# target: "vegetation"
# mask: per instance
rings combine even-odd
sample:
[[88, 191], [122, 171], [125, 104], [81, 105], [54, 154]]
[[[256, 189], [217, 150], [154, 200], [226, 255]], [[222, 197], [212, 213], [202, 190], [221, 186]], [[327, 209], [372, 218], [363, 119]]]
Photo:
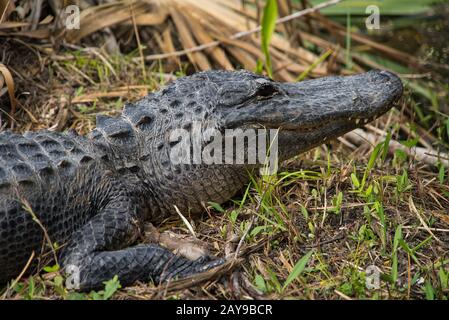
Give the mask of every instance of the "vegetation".
[[[38, 21], [33, 20], [31, 12], [5, 9], [0, 30], [0, 45], [4, 52], [0, 62], [0, 108], [2, 125], [20, 132], [45, 128], [64, 131], [70, 128], [84, 134], [94, 127], [96, 114], [117, 115], [126, 101], [133, 101], [179, 76], [214, 67], [224, 69], [243, 68], [264, 73], [278, 80], [297, 81], [333, 74], [348, 74], [376, 68], [384, 68], [400, 74], [406, 86], [403, 99], [395, 109], [366, 127], [283, 163], [277, 175], [269, 178], [253, 178], [246, 189], [231, 201], [222, 205], [210, 203], [202, 217], [191, 217], [185, 212], [189, 226], [176, 216], [157, 228], [187, 235], [190, 227], [218, 256], [228, 252], [239, 257], [241, 263], [224, 273], [223, 282], [213, 277], [194, 287], [179, 285], [157, 287], [150, 283], [139, 283], [132, 287], [120, 288], [120, 279], [110, 279], [101, 292], [79, 293], [67, 289], [57, 266], [48, 265], [41, 274], [21, 278], [0, 294], [3, 298], [24, 299], [169, 299], [201, 298], [348, 299], [448, 299], [449, 257], [449, 117], [447, 48], [448, 6], [441, 1], [379, 1], [382, 27], [378, 30], [365, 30], [366, 1], [347, 1], [281, 24], [275, 24], [276, 19], [323, 2], [316, 0], [241, 1], [207, 0], [163, 1], [119, 1], [90, 6], [81, 17], [80, 30], [66, 30], [48, 16], [55, 16], [54, 1], [43, 1]], [[195, 46], [204, 46], [203, 50], [182, 52]], [[260, 23], [262, 32], [251, 32]], [[379, 287], [373, 281], [378, 273]], [[16, 9], [22, 1], [14, 1]]]

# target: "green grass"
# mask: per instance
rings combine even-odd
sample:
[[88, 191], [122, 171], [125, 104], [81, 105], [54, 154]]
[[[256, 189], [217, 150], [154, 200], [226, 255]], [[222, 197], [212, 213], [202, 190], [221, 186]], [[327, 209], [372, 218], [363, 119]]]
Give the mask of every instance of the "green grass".
[[[379, 7], [381, 15], [413, 15], [427, 12], [431, 9], [431, 5], [438, 2], [438, 0], [380, 0], [376, 1], [368, 0], [346, 0], [336, 5], [322, 10], [322, 13], [329, 15], [340, 15], [345, 16], [348, 12], [352, 15], [366, 15], [366, 8], [371, 5], [374, 5]], [[311, 4], [315, 5], [324, 2], [323, 0], [310, 0]], [[441, 4], [443, 1], [439, 1]]]
[[[264, 63], [265, 69], [269, 77], [272, 78], [273, 76], [271, 57], [269, 50], [270, 50], [270, 44], [272, 36], [275, 31], [276, 24], [276, 20], [278, 17], [278, 9], [276, 0], [268, 0], [265, 5], [263, 13], [261, 27], [262, 25], [261, 36], [261, 47], [265, 57], [265, 61]], [[259, 69], [261, 64], [259, 63]], [[262, 70], [258, 70], [259, 72]]]

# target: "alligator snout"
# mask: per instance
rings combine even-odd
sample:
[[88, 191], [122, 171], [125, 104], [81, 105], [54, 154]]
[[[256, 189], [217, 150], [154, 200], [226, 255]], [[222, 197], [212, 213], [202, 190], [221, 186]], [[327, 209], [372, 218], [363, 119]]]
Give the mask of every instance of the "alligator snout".
[[391, 96], [394, 102], [398, 101], [402, 96], [403, 92], [403, 85], [401, 79], [395, 74], [391, 72], [384, 70], [380, 71], [372, 71], [373, 76], [374, 84], [381, 84], [386, 86], [390, 88], [391, 90]]

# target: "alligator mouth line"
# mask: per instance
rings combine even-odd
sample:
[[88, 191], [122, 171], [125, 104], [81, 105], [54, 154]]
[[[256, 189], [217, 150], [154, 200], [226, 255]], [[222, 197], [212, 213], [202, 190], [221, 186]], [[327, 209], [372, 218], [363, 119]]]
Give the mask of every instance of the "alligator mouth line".
[[329, 120], [314, 124], [301, 125], [297, 126], [293, 123], [288, 124], [287, 126], [283, 125], [277, 126], [267, 126], [260, 123], [255, 123], [246, 126], [246, 128], [259, 129], [275, 129], [284, 130], [292, 132], [304, 133], [308, 133], [316, 131], [321, 130], [329, 126], [336, 125], [351, 125], [355, 128], [362, 126], [376, 119], [377, 116], [366, 118], [351, 118], [353, 117]]
[[364, 118], [354, 118], [348, 117], [350, 118], [343, 118], [336, 120], [329, 120], [327, 121], [309, 125], [304, 125], [294, 128], [290, 126], [286, 128], [281, 126], [280, 129], [283, 129], [289, 131], [303, 133], [308, 133], [320, 130], [329, 126], [334, 125], [351, 125], [355, 128], [366, 124], [376, 119], [376, 117]]

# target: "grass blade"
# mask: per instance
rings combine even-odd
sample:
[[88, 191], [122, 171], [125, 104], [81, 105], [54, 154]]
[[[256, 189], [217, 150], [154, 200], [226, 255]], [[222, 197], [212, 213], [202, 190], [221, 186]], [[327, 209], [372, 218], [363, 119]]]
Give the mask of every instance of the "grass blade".
[[333, 52], [333, 50], [329, 49], [322, 55], [312, 64], [304, 71], [299, 75], [296, 81], [299, 82], [305, 79], [310, 72], [314, 69], [321, 63], [329, 57]]
[[262, 49], [264, 53], [265, 57], [265, 62], [266, 70], [270, 78], [272, 78], [272, 70], [271, 59], [269, 49], [271, 38], [275, 29], [277, 16], [278, 16], [278, 9], [276, 0], [268, 0], [265, 6], [263, 14], [261, 35], [262, 37]]
[[294, 280], [303, 272], [309, 260], [314, 252], [314, 250], [311, 250], [297, 262], [292, 271], [286, 280], [283, 286], [283, 290]]

